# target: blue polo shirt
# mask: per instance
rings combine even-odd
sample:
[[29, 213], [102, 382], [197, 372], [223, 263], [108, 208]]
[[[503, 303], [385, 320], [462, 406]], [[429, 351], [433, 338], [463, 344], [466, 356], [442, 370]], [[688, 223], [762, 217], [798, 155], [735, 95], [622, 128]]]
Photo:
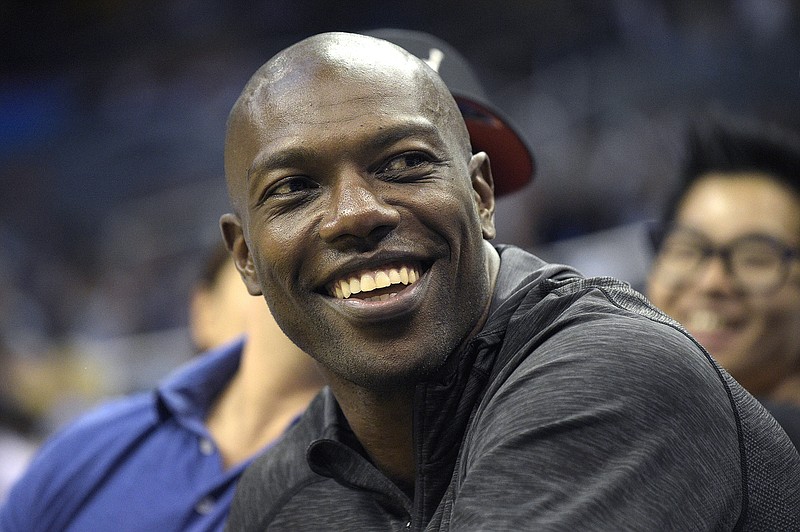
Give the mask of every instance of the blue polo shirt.
[[20, 481], [15, 485], [0, 512], [0, 529], [4, 532], [67, 531], [199, 531], [222, 530], [238, 479], [250, 460], [225, 471], [217, 448], [203, 422], [215, 399], [237, 371], [244, 341], [239, 340], [202, 356], [176, 371], [153, 392], [139, 394], [111, 402], [83, 416], [45, 443]]

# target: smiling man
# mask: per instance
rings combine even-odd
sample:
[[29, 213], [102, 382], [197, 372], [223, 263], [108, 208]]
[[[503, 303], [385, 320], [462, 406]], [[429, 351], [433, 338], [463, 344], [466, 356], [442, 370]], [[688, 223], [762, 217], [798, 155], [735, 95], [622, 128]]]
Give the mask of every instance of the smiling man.
[[769, 125], [732, 117], [717, 117], [692, 129], [689, 139], [688, 155], [680, 184], [658, 235], [656, 258], [649, 276], [647, 290], [652, 302], [686, 326], [689, 331], [740, 384], [765, 403], [792, 438], [796, 445], [800, 445], [800, 139], [794, 134]]
[[249, 468], [238, 487], [228, 526], [230, 530], [557, 529], [725, 529], [798, 525], [800, 457], [766, 411], [725, 373], [674, 323], [621, 281], [583, 278], [570, 268], [548, 264], [512, 246], [492, 246], [494, 201], [492, 172], [486, 152], [472, 153], [469, 135], [455, 101], [438, 75], [420, 59], [385, 41], [359, 35], [329, 32], [309, 38], [279, 53], [254, 74], [231, 111], [226, 142], [226, 174], [234, 212], [221, 218], [222, 231], [250, 294], [264, 294], [275, 317], [287, 335], [321, 364], [329, 385], [281, 441]]

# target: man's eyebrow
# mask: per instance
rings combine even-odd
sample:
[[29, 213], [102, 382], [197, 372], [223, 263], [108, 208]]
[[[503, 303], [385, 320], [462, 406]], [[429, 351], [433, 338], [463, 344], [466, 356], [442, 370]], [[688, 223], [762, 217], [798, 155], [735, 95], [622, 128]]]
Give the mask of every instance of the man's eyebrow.
[[[405, 122], [384, 126], [379, 131], [365, 139], [361, 146], [371, 151], [379, 151], [411, 137], [425, 140], [434, 147], [442, 146], [444, 142], [439, 129], [432, 122], [425, 120], [411, 120]], [[314, 150], [301, 146], [284, 148], [283, 149], [255, 159], [247, 172], [247, 181], [255, 176], [275, 168], [296, 168], [304, 166], [317, 157]]]
[[314, 157], [313, 152], [305, 147], [292, 147], [261, 157], [257, 157], [247, 171], [247, 181], [257, 175], [276, 168], [283, 168], [300, 167], [306, 162]]
[[443, 143], [439, 129], [430, 122], [425, 120], [417, 120], [387, 126], [383, 128], [376, 134], [367, 140], [365, 146], [376, 149], [385, 148], [410, 137], [422, 138], [429, 141], [435, 141], [437, 145]]

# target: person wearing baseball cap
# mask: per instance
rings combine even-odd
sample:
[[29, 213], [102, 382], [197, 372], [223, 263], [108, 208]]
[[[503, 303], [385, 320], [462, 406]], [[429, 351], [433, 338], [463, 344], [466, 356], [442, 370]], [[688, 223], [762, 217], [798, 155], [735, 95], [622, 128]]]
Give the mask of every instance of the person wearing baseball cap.
[[501, 196], [516, 192], [532, 181], [536, 171], [534, 155], [525, 137], [509, 117], [492, 103], [469, 63], [458, 50], [440, 38], [422, 31], [394, 28], [381, 28], [361, 32], [364, 34], [391, 42], [420, 58], [439, 74], [453, 96], [463, 116], [469, 133], [474, 152], [484, 151], [489, 155], [494, 179], [495, 196]]

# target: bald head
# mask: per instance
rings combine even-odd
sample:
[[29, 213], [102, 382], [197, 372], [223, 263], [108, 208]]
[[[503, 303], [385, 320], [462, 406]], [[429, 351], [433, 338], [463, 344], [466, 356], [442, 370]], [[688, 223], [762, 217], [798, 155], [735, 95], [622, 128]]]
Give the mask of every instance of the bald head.
[[[315, 35], [290, 46], [274, 56], [253, 75], [233, 107], [229, 116], [225, 148], [225, 170], [230, 196], [236, 210], [240, 211], [242, 184], [246, 181], [255, 155], [267, 133], [277, 127], [285, 130], [287, 124], [303, 122], [307, 124], [319, 119], [320, 107], [351, 103], [354, 99], [395, 98], [414, 102], [419, 112], [448, 134], [459, 152], [467, 158], [471, 153], [469, 137], [460, 112], [448, 89], [437, 73], [420, 59], [391, 43], [364, 35], [334, 32]], [[302, 95], [316, 95], [306, 99]]]

